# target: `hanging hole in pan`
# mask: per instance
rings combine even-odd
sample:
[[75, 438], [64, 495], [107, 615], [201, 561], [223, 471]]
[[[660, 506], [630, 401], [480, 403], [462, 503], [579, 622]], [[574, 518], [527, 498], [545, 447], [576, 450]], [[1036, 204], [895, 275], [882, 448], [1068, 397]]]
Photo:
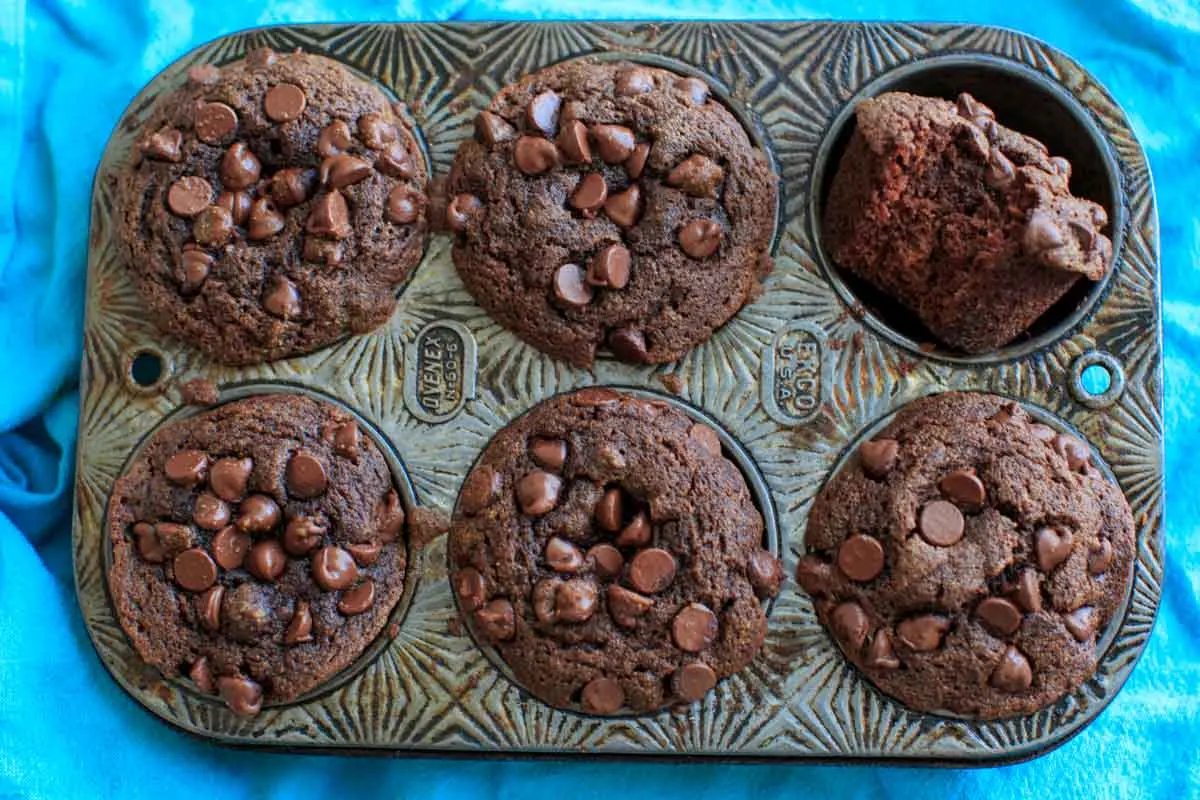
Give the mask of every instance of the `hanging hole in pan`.
[[1120, 362], [1109, 353], [1098, 351], [1090, 351], [1081, 355], [1072, 363], [1069, 381], [1070, 390], [1075, 399], [1084, 406], [1097, 409], [1109, 406], [1121, 395], [1125, 386], [1125, 377]]
[[123, 373], [127, 383], [132, 390], [139, 393], [150, 393], [161, 390], [171, 372], [171, 364], [167, 356], [153, 347], [143, 346], [125, 356]]
[[[1069, 334], [1087, 320], [1107, 290], [1112, 275], [1120, 261], [1126, 219], [1121, 190], [1121, 169], [1112, 149], [1086, 106], [1064, 87], [1042, 73], [1007, 59], [979, 54], [956, 54], [915, 61], [885, 74], [861, 89], [835, 117], [818, 151], [810, 193], [810, 227], [821, 266], [843, 301], [869, 326], [885, 338], [921, 356], [964, 365], [999, 363], [1027, 356]], [[1053, 156], [1062, 156], [1072, 163], [1071, 193], [1102, 205], [1110, 220], [1106, 231], [1113, 243], [1112, 269], [1097, 283], [1082, 278], [1016, 340], [992, 352], [968, 355], [939, 344], [912, 312], [886, 294], [834, 264], [823, 244], [822, 220], [834, 177], [855, 130], [855, 107], [861, 100], [896, 91], [952, 100], [965, 91], [992, 109], [1001, 125], [1040, 140]]]

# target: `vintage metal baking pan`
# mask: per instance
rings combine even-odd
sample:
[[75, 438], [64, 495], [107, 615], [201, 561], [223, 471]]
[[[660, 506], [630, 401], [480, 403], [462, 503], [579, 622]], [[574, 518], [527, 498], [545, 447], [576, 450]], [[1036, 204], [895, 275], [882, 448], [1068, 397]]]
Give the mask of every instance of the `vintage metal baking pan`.
[[[173, 725], [219, 742], [273, 747], [481, 754], [608, 754], [683, 757], [916, 760], [972, 764], [1027, 758], [1060, 744], [1095, 718], [1127, 678], [1148, 639], [1160, 597], [1163, 567], [1160, 283], [1156, 212], [1147, 160], [1113, 98], [1075, 61], [1035, 39], [1003, 29], [940, 25], [797, 23], [302, 25], [251, 30], [205, 44], [166, 69], [137, 96], [111, 138], [97, 175], [92, 213], [73, 544], [79, 603], [98, 655], [121, 686], [150, 711]], [[382, 437], [410, 503], [449, 512], [467, 470], [493, 433], [541, 399], [573, 387], [604, 383], [665, 395], [718, 425], [768, 518], [769, 544], [794, 570], [812, 497], [852, 446], [907, 400], [942, 389], [978, 389], [1009, 395], [1083, 435], [1107, 462], [1132, 504], [1139, 541], [1133, 591], [1101, 643], [1100, 669], [1079, 691], [1037, 714], [987, 723], [911, 711], [875, 691], [841, 656], [817, 622], [809, 598], [790, 579], [770, 609], [768, 642], [755, 662], [695, 706], [635, 717], [594, 718], [550, 708], [524, 693], [460, 625], [448, 582], [445, 540], [435, 540], [411, 563], [407, 592], [387, 633], [350, 669], [315, 694], [247, 719], [144, 666], [121, 631], [106, 592], [104, 514], [111, 487], [139, 443], [164, 420], [185, 413], [179, 386], [194, 376], [214, 382], [226, 398], [273, 389], [317, 392], [351, 408]], [[329, 54], [370, 77], [408, 103], [437, 175], [445, 174], [477, 111], [507, 82], [556, 61], [587, 55], [643, 60], [704, 77], [770, 154], [782, 181], [774, 267], [762, 296], [681, 361], [653, 369], [602, 359], [589, 372], [546, 358], [492, 322], [464, 291], [451, 263], [449, 238], [434, 234], [388, 325], [303, 357], [250, 368], [225, 368], [149, 326], [116, 248], [110, 183], [153, 99], [181, 83], [188, 65], [232, 60], [261, 45]], [[924, 344], [906, 319], [844, 279], [822, 253], [815, 219], [858, 98], [894, 88], [950, 96], [968, 90], [993, 107], [1006, 124], [1036, 136], [1074, 163], [1073, 190], [1104, 204], [1112, 220], [1116, 265], [1109, 278], [1068, 298], [1025, 340], [988, 356], [959, 357]], [[1108, 388], [1083, 377], [1098, 368]]]

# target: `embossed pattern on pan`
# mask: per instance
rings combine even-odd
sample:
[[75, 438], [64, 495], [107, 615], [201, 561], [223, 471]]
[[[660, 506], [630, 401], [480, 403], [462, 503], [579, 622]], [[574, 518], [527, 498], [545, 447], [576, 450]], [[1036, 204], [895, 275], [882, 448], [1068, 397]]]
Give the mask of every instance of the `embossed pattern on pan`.
[[[1163, 566], [1160, 294], [1156, 213], [1147, 161], [1116, 102], [1073, 59], [1023, 34], [978, 27], [888, 24], [573, 23], [547, 24], [290, 26], [253, 30], [205, 44], [165, 70], [133, 101], [99, 165], [93, 204], [73, 546], [79, 604], [99, 657], [122, 686], [152, 713], [181, 728], [223, 742], [276, 747], [478, 753], [569, 753], [812, 759], [916, 759], [968, 764], [1026, 758], [1061, 743], [1093, 719], [1123, 684], [1148, 639], [1160, 597]], [[409, 472], [417, 504], [449, 512], [463, 477], [492, 434], [546, 396], [575, 387], [600, 383], [673, 391], [728, 429], [761, 471], [776, 509], [788, 580], [770, 612], [768, 639], [759, 658], [697, 705], [638, 718], [600, 719], [552, 709], [525, 695], [493, 666], [458, 623], [447, 577], [444, 539], [428, 545], [403, 622], [354, 676], [324, 691], [247, 719], [143, 667], [117, 622], [105, 590], [103, 534], [106, 499], [129, 454], [146, 433], [181, 404], [181, 384], [200, 376], [222, 387], [275, 380], [320, 389], [354, 409], [390, 440]], [[680, 361], [652, 369], [601, 359], [590, 372], [547, 359], [487, 318], [456, 277], [447, 236], [434, 236], [387, 326], [302, 357], [246, 368], [220, 367], [180, 341], [164, 340], [146, 320], [115, 244], [110, 183], [154, 97], [180, 84], [190, 64], [228, 61], [262, 45], [327, 53], [375, 79], [409, 104], [437, 174], [445, 174], [476, 113], [500, 87], [524, 74], [563, 59], [594, 53], [647, 59], [706, 77], [768, 148], [781, 178], [776, 263], [762, 296]], [[816, 620], [810, 599], [791, 581], [812, 499], [849, 444], [864, 430], [910, 399], [943, 389], [974, 389], [1008, 395], [1058, 416], [1085, 435], [1111, 468], [1132, 506], [1139, 536], [1130, 602], [1109, 633], [1098, 671], [1078, 692], [1033, 715], [985, 723], [915, 713], [876, 692], [840, 655]], [[809, 196], [821, 144], [848, 101], [890, 71], [945, 52], [979, 54], [1020, 65], [1055, 85], [1095, 125], [1120, 181], [1123, 232], [1113, 274], [1088, 309], [1057, 335], [1006, 359], [967, 364], [923, 356], [862, 323], [830, 282], [813, 246]], [[1085, 364], [1102, 364], [1120, 390], [1089, 398], [1072, 376]], [[131, 359], [143, 351], [161, 355], [163, 374], [153, 387], [138, 387], [129, 374]]]

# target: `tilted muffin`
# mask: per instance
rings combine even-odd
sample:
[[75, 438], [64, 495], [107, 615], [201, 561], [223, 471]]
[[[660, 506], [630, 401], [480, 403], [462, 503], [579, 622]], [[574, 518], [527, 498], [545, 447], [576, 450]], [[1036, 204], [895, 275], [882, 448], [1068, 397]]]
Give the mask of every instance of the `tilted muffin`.
[[219, 694], [236, 714], [257, 714], [264, 702], [288, 701], [306, 693], [354, 661], [383, 628], [403, 591], [406, 565], [405, 514], [383, 454], [352, 417], [329, 405], [299, 395], [264, 395], [226, 404], [160, 428], [114, 487], [106, 522], [114, 556], [108, 582], [120, 622], [142, 658], [170, 678], [186, 673], [199, 691]]
[[158, 100], [120, 180], [118, 230], [126, 260], [151, 317], [161, 328], [227, 364], [250, 364], [292, 356], [323, 347], [350, 333], [364, 333], [387, 321], [395, 304], [395, 289], [421, 259], [426, 221], [426, 163], [409, 127], [378, 88], [359, 79], [334, 60], [302, 53], [280, 55], [264, 49], [223, 67], [208, 65], [191, 68], [186, 86]]
[[450, 533], [451, 578], [459, 604], [481, 641], [495, 645], [522, 685], [548, 704], [597, 714], [654, 710], [672, 702], [698, 701], [722, 679], [744, 668], [763, 644], [767, 624], [762, 600], [777, 593], [782, 575], [780, 562], [762, 547], [763, 521], [737, 468], [723, 456], [716, 432], [659, 401], [637, 399], [604, 389], [587, 389], [543, 402], [497, 434], [463, 484]]
[[769, 250], [776, 215], [777, 187], [765, 155], [752, 144], [743, 127], [699, 79], [641, 65], [581, 60], [550, 67], [503, 89], [475, 121], [475, 138], [462, 143], [449, 178], [447, 224], [457, 235], [452, 257], [468, 290], [492, 317], [542, 352], [580, 366], [591, 365], [598, 349], [606, 345], [618, 359], [636, 363], [672, 362], [708, 337], [756, 295], [771, 265]]
[[947, 393], [912, 402], [874, 439], [860, 446], [855, 457], [819, 494], [811, 512], [797, 579], [815, 598], [819, 616], [845, 654], [880, 689], [918, 711], [945, 711], [987, 719], [1035, 711], [1073, 691], [1096, 671], [1096, 642], [1128, 593], [1135, 550], [1134, 522], [1123, 494], [1091, 464], [1091, 452], [1083, 442], [1032, 420], [1017, 403], [993, 395]]
[[1018, 338], [1081, 279], [1099, 281], [1109, 270], [1113, 245], [1103, 233], [1108, 215], [1099, 204], [1073, 196], [1068, 185], [1072, 166], [1062, 157], [1051, 157], [1042, 143], [998, 124], [989, 108], [965, 94], [956, 102], [895, 92], [864, 101], [856, 107], [856, 128], [834, 178], [823, 219], [824, 244], [834, 262], [910, 309], [934, 337], [953, 348], [973, 354], [994, 350]]

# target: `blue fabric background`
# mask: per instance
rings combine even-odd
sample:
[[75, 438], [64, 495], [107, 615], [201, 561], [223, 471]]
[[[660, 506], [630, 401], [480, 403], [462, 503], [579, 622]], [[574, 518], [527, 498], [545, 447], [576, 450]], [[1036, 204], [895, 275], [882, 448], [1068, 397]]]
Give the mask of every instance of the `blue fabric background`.
[[[1199, 460], [1191, 452], [1200, 440], [1200, 280], [1200, 224], [1195, 202], [1200, 175], [1200, 11], [1195, 0], [1044, 0], [1034, 6], [1009, 0], [778, 3], [761, 0], [700, 0], [658, 5], [622, 0], [568, 1], [548, 8], [536, 0], [413, 0], [377, 5], [359, 0], [280, 0], [268, 5], [227, 0], [0, 0], [0, 432], [0, 797], [346, 796], [523, 797], [544, 793], [603, 798], [683, 792], [694, 798], [737, 796], [912, 797], [935, 792], [943, 798], [1051, 794], [1056, 797], [1200, 797], [1200, 551], [1197, 540]], [[71, 584], [69, 504], [75, 433], [88, 204], [92, 175], [112, 126], [130, 98], [157, 71], [201, 41], [251, 25], [302, 21], [535, 18], [542, 16], [903, 19], [991, 23], [1022, 29], [1068, 51], [1096, 74], [1122, 103], [1149, 155], [1156, 179], [1161, 221], [1165, 303], [1169, 560], [1162, 611], [1145, 656], [1125, 689], [1099, 720], [1066, 746], [1032, 763], [989, 770], [951, 770], [685, 764], [462, 761], [272, 755], [214, 747], [164, 727], [123, 695], [100, 666], [82, 627]]]

